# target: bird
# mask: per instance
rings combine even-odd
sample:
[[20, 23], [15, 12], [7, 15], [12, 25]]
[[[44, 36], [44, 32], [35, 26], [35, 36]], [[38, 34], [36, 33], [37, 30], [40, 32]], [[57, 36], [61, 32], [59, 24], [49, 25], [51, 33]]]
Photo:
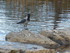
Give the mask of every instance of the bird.
[[28, 23], [30, 20], [30, 14], [28, 13], [25, 19], [23, 19], [19, 22], [16, 24], [24, 24], [24, 27], [27, 27]]

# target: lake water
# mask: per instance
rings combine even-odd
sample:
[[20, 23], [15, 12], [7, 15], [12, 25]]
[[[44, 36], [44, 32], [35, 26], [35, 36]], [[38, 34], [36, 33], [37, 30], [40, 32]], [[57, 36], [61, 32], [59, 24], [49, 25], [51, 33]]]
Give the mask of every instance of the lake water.
[[0, 0], [0, 40], [3, 41], [5, 40], [5, 35], [8, 33], [13, 31], [16, 32], [23, 30], [24, 30], [24, 25], [22, 24], [15, 24], [18, 22], [22, 19], [25, 18], [25, 15], [30, 12], [31, 14], [31, 21], [29, 22], [27, 27], [28, 29], [29, 30], [35, 33], [37, 33], [41, 31], [42, 30], [49, 30], [58, 29], [62, 29], [70, 27], [70, 0], [57, 0], [59, 1], [55, 0], [48, 0], [50, 1], [46, 0], [41, 1], [43, 0], [30, 0], [32, 1], [28, 0], [30, 1], [24, 0], [20, 1], [22, 0]]

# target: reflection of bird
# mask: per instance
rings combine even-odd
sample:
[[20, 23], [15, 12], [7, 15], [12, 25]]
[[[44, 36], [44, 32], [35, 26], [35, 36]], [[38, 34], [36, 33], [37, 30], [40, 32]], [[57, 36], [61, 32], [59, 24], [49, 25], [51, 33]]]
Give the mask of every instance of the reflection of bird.
[[27, 27], [27, 25], [30, 20], [30, 14], [27, 14], [26, 18], [21, 20], [21, 21], [16, 24], [24, 24], [24, 27]]

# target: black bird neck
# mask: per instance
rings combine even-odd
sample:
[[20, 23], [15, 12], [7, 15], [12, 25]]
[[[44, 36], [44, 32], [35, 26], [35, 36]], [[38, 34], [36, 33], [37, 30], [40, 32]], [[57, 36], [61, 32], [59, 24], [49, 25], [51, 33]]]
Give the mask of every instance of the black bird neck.
[[27, 20], [30, 21], [30, 14], [28, 14], [28, 16]]

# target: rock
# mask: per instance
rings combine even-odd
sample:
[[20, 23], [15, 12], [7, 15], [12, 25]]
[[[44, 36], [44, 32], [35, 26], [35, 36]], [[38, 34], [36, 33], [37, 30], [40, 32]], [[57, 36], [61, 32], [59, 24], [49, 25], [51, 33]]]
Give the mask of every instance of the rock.
[[55, 53], [57, 52], [53, 49], [47, 49], [41, 46], [29, 44], [25, 44], [16, 42], [10, 42], [4, 41], [0, 41], [0, 53]]
[[51, 39], [52, 40], [60, 44], [61, 45], [65, 45], [69, 43], [65, 40], [66, 39], [62, 37], [61, 38], [60, 33], [57, 33], [57, 30], [52, 31], [54, 30], [47, 30], [45, 31], [41, 31], [40, 34]]
[[70, 53], [70, 45], [66, 46], [68, 45], [64, 46], [62, 46], [56, 49], [57, 52], [62, 53]]
[[57, 30], [57, 32], [55, 33], [59, 34], [59, 36], [63, 37], [69, 46], [70, 42], [70, 30], [68, 29], [64, 29], [62, 30]]
[[41, 45], [47, 48], [55, 48], [60, 47], [58, 46], [60, 45], [55, 42], [44, 36], [39, 34], [35, 34], [27, 30], [23, 30], [25, 31], [17, 32], [12, 32], [6, 35], [6, 39], [7, 41], [16, 42], [20, 42], [29, 43]]
[[[45, 50], [33, 51], [29, 51], [29, 50], [25, 52], [28, 53], [55, 53], [57, 52], [55, 50], [49, 49], [50, 50]], [[54, 52], [54, 51], [55, 51], [55, 52]]]

